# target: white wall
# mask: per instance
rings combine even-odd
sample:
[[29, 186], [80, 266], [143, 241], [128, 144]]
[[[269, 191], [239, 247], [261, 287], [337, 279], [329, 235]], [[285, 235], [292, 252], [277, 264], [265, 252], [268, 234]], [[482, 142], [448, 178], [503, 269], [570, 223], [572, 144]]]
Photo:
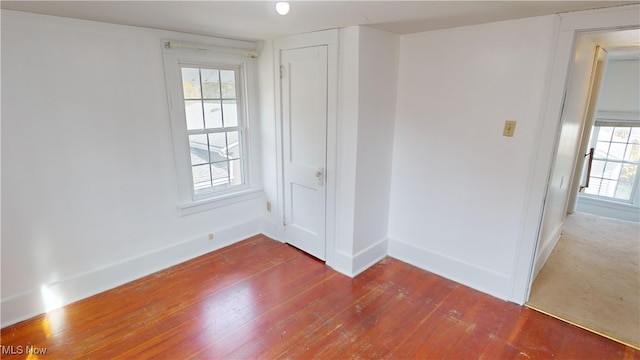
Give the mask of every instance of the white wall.
[[[178, 199], [160, 40], [166, 38], [231, 46], [252, 47], [251, 43], [237, 42], [152, 30], [8, 11], [2, 10], [2, 327], [40, 312], [46, 308], [40, 293], [42, 285], [48, 287], [63, 304], [88, 296], [260, 232], [258, 218], [262, 200], [253, 200], [181, 217], [176, 207]], [[215, 233], [215, 241], [207, 240], [207, 233]], [[259, 169], [259, 156], [255, 156], [254, 168]]]
[[393, 129], [396, 100], [399, 37], [394, 34], [366, 27], [355, 26], [341, 29], [341, 43], [338, 139], [338, 177], [336, 223], [337, 227], [336, 245], [337, 259], [336, 269], [353, 276], [362, 271], [386, 255], [387, 241], [391, 167], [393, 144]]
[[[281, 219], [278, 215], [281, 204], [279, 203], [280, 195], [277, 180], [277, 149], [278, 147], [276, 135], [275, 85], [274, 48], [273, 40], [261, 42], [261, 48], [257, 66], [258, 70], [259, 112], [261, 149], [261, 173], [265, 198], [263, 206], [261, 205], [263, 220], [263, 228], [267, 236], [277, 239], [277, 225]], [[267, 201], [271, 203], [271, 212], [267, 211], [266, 204]]]
[[601, 95], [598, 101], [598, 111], [612, 111], [619, 112], [640, 113], [640, 88], [639, 84], [640, 74], [640, 62], [637, 60], [612, 60], [608, 61], [605, 72], [601, 91]]
[[386, 32], [366, 27], [360, 27], [359, 60], [358, 127], [355, 201], [354, 238], [353, 250], [355, 254], [375, 244], [387, 240], [390, 189], [393, 147], [393, 135], [396, 104], [399, 45], [399, 36]]
[[336, 268], [344, 273], [351, 274], [351, 257], [353, 253], [355, 214], [355, 196], [357, 164], [358, 119], [359, 113], [359, 77], [360, 55], [359, 47], [360, 27], [354, 26], [340, 29], [340, 44], [338, 109], [339, 113], [337, 135], [337, 157], [336, 232], [336, 252], [346, 258], [341, 261], [339, 254]]
[[[555, 35], [556, 15], [427, 32], [401, 36], [400, 48], [398, 94], [394, 142], [389, 231], [389, 255], [393, 256], [504, 299], [510, 298], [519, 242], [522, 235], [527, 204], [531, 161], [535, 154], [535, 141], [541, 117]], [[502, 137], [504, 120], [517, 120], [514, 138]]]

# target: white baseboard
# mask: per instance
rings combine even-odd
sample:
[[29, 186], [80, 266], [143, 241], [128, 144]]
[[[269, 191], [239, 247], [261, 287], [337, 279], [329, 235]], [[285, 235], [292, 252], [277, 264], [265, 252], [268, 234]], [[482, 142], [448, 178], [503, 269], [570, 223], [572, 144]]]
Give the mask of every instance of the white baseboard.
[[[51, 299], [58, 306], [63, 306], [113, 288], [142, 277], [224, 247], [261, 233], [262, 225], [261, 219], [258, 218], [216, 231], [214, 240], [209, 240], [207, 234], [137, 256], [49, 284], [43, 285], [43, 288], [36, 288], [1, 300], [2, 315], [1, 326], [4, 327], [49, 311]], [[43, 292], [49, 294], [50, 299], [46, 300]]]
[[469, 264], [460, 260], [401, 241], [393, 239], [388, 239], [388, 254], [389, 256], [462, 284], [504, 300], [510, 300], [512, 282], [511, 278], [502, 274], [475, 265]]
[[360, 251], [353, 256], [353, 260], [352, 273], [354, 277], [356, 276], [387, 256], [387, 238], [380, 240], [372, 245]]
[[548, 259], [559, 240], [561, 236], [564, 223], [563, 221], [556, 227], [550, 235], [548, 240], [543, 241], [543, 245], [536, 256], [534, 267], [533, 278], [534, 280]]
[[262, 217], [261, 220], [261, 233], [266, 236], [272, 239], [280, 241], [278, 234], [278, 225], [266, 217]]
[[387, 255], [387, 239], [382, 239], [353, 255], [347, 253], [342, 251], [335, 251], [334, 260], [332, 264], [327, 264], [335, 270], [350, 277], [354, 277], [370, 267], [382, 259]]
[[345, 252], [338, 250], [334, 252], [333, 262], [327, 262], [326, 264], [335, 270], [347, 276], [352, 277], [352, 267], [353, 263], [351, 255]]

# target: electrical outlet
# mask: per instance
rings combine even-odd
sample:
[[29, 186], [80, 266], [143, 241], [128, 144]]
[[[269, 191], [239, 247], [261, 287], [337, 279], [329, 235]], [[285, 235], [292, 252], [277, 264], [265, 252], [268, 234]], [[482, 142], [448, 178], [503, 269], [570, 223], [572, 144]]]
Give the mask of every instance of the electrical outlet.
[[266, 203], [266, 208], [268, 212], [271, 212], [271, 203], [272, 202], [268, 201]]
[[510, 120], [506, 120], [505, 123], [503, 132], [503, 136], [508, 137], [513, 137], [514, 135], [516, 125], [516, 121]]
[[208, 235], [208, 239], [211, 240], [215, 239], [214, 238], [214, 237], [213, 233], [209, 233]]

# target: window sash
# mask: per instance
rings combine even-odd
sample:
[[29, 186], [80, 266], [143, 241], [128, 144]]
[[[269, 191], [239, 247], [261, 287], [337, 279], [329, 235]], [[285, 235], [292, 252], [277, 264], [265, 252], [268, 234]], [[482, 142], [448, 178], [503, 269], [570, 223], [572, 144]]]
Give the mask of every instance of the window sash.
[[[190, 166], [191, 188], [192, 196], [195, 201], [209, 198], [218, 194], [225, 193], [248, 187], [247, 178], [245, 148], [245, 140], [244, 129], [238, 128], [232, 129], [215, 129], [215, 131], [199, 132], [195, 132], [189, 135], [202, 135], [238, 132], [238, 153], [237, 157], [232, 157], [227, 153], [226, 159], [214, 161], [210, 158], [206, 162], [195, 164], [189, 159]], [[198, 187], [196, 182], [193, 176], [193, 170], [198, 167], [209, 166], [210, 175], [209, 179], [211, 191], [202, 191], [202, 187]], [[225, 182], [213, 176], [211, 167], [217, 164], [226, 164], [227, 177]], [[231, 168], [234, 163], [239, 163], [239, 173], [240, 183], [234, 184], [236, 177]], [[206, 151], [210, 153], [211, 149], [209, 143]], [[218, 187], [225, 184], [228, 186]], [[190, 140], [188, 135], [187, 141]]]
[[235, 131], [245, 131], [245, 127], [241, 126], [234, 126], [236, 127], [214, 128], [199, 130], [187, 130], [187, 135], [197, 135], [204, 134], [219, 133], [223, 133]]
[[[190, 169], [190, 177], [192, 199], [195, 201], [208, 198], [220, 193], [224, 193], [246, 186], [245, 146], [244, 135], [245, 130], [244, 123], [244, 101], [242, 92], [243, 86], [243, 79], [242, 66], [226, 66], [206, 65], [187, 63], [180, 63], [179, 65], [182, 88], [183, 107], [185, 116], [185, 126], [187, 130], [186, 138], [191, 153], [191, 137], [195, 135], [207, 135], [207, 144], [208, 162], [194, 164], [191, 155], [189, 159]], [[236, 126], [225, 126], [224, 112], [222, 115], [220, 127], [208, 127], [203, 113], [201, 129], [188, 129], [187, 113], [185, 101], [202, 101], [201, 107], [206, 100], [219, 101], [223, 104], [225, 99], [235, 101]], [[238, 157], [230, 158], [227, 154], [225, 159], [217, 161], [211, 159], [211, 147], [209, 134], [227, 134], [238, 132]], [[184, 69], [198, 69], [198, 81], [197, 85], [199, 89], [199, 97], [187, 96], [184, 86], [185, 81], [184, 74]], [[213, 90], [215, 97], [205, 96], [204, 83], [202, 76], [202, 70], [215, 70], [218, 74], [217, 85], [218, 89]], [[233, 86], [234, 96], [230, 97], [231, 93], [224, 95], [221, 71], [233, 71]], [[226, 170], [226, 177], [219, 177], [214, 174], [214, 168]], [[205, 170], [203, 181], [196, 181], [194, 173]], [[235, 167], [239, 162], [239, 174], [235, 174]], [[239, 184], [234, 182], [239, 176]]]
[[[616, 187], [612, 196], [599, 194], [602, 190], [599, 185], [596, 195], [587, 191], [594, 191], [588, 188], [581, 196], [608, 200], [623, 203], [632, 203], [636, 193], [640, 176], [640, 171], [636, 170], [633, 180], [630, 182], [622, 180], [619, 173], [615, 179], [607, 178], [604, 173], [602, 176], [590, 176], [590, 183], [594, 183], [600, 184], [604, 181], [614, 181]], [[595, 122], [590, 143], [591, 147], [595, 148], [598, 141], [613, 144], [624, 144], [628, 147], [632, 144], [630, 134], [626, 142], [613, 141], [613, 138], [608, 141], [599, 140], [599, 133], [602, 127], [624, 127], [631, 128], [640, 126], [640, 122], [629, 120], [616, 120], [600, 119]], [[602, 156], [594, 157], [594, 161], [624, 165], [635, 165], [640, 170], [640, 162], [622, 159], [608, 158], [610, 148], [608, 148], [605, 158]], [[626, 184], [631, 183], [631, 190], [629, 194], [628, 199], [616, 197], [618, 187], [621, 183]], [[586, 167], [584, 170], [583, 177], [588, 176]]]

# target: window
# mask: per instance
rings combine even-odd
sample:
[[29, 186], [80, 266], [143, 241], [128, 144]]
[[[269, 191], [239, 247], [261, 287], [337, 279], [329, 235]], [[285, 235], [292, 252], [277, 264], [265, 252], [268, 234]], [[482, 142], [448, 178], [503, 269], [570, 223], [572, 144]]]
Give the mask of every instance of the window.
[[163, 43], [163, 53], [167, 91], [170, 107], [171, 126], [179, 196], [179, 207], [184, 214], [205, 210], [254, 197], [260, 196], [260, 190], [252, 187], [249, 152], [250, 146], [249, 121], [251, 93], [247, 90], [252, 79], [253, 59], [237, 51], [230, 53], [224, 48], [196, 45], [170, 41]]
[[190, 156], [193, 192], [196, 197], [245, 184], [243, 167], [243, 134], [245, 130], [239, 109], [241, 105], [238, 94], [239, 76], [240, 69], [199, 68], [190, 66], [181, 66], [181, 73], [185, 115], [190, 151]]
[[638, 169], [640, 158], [640, 128], [631, 123], [619, 123], [603, 121], [596, 121], [591, 138], [591, 147], [595, 148], [594, 156], [590, 178], [589, 188], [585, 188], [584, 194], [595, 197], [622, 202], [631, 202], [638, 179]]

